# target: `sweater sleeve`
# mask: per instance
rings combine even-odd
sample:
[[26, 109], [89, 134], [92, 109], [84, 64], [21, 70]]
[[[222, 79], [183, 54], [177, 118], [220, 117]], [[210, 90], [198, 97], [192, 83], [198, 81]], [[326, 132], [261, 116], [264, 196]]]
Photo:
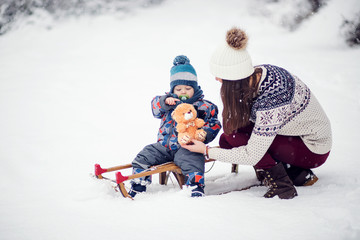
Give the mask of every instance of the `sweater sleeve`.
[[233, 164], [250, 165], [254, 166], [258, 163], [265, 154], [269, 148], [273, 141], [277, 133], [269, 134], [270, 135], [256, 133], [255, 130], [257, 128], [259, 128], [259, 117], [257, 117], [257, 121], [255, 124], [254, 128], [247, 145], [234, 148], [230, 149], [214, 148], [209, 148], [209, 158], [215, 159], [219, 161], [233, 163]]

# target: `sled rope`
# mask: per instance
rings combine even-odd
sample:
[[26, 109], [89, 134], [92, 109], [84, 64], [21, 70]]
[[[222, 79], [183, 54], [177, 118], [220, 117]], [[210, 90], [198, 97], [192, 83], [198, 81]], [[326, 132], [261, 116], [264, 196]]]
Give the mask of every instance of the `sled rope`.
[[241, 189], [236, 189], [224, 192], [222, 192], [216, 195], [221, 195], [226, 194], [237, 191], [244, 191], [254, 187], [260, 187], [264, 185], [260, 183], [261, 184], [253, 184], [245, 187], [239, 188]]
[[213, 163], [209, 170], [208, 170], [203, 173], [207, 173], [211, 171], [214, 166], [215, 162], [214, 160]]

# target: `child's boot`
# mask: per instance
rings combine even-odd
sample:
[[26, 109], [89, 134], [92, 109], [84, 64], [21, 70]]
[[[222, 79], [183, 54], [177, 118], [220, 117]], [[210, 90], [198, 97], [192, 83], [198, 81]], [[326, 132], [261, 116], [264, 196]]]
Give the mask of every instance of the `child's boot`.
[[204, 185], [200, 184], [196, 185], [191, 186], [194, 187], [191, 191], [191, 197], [201, 197], [205, 195], [204, 190]]
[[128, 193], [133, 199], [137, 193], [145, 192], [146, 190], [146, 186], [144, 185], [139, 184], [135, 183], [132, 182], [131, 185], [132, 185], [130, 191]]
[[186, 185], [191, 187], [192, 188], [191, 193], [191, 197], [201, 197], [205, 195], [204, 190], [204, 178], [203, 173], [198, 172], [194, 172], [186, 175], [187, 178]]
[[[131, 188], [129, 192], [128, 193], [133, 199], [137, 193], [145, 192], [146, 190], [146, 186], [150, 184], [151, 184], [151, 176], [145, 176], [147, 177], [143, 177], [131, 180]], [[144, 171], [144, 169], [137, 168], [133, 168], [133, 174], [136, 174]]]
[[271, 198], [277, 195], [278, 195], [279, 198], [284, 199], [291, 199], [297, 196], [297, 192], [283, 165], [284, 164], [280, 163], [271, 168], [260, 171], [258, 172], [263, 176], [265, 184], [269, 187], [269, 188], [267, 192], [264, 196], [266, 198]]

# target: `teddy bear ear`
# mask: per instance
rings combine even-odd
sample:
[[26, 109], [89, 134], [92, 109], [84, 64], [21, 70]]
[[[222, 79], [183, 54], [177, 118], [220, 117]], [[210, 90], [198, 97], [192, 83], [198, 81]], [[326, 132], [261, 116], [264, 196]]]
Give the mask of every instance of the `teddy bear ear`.
[[176, 122], [175, 116], [175, 112], [174, 110], [171, 114], [171, 116]]

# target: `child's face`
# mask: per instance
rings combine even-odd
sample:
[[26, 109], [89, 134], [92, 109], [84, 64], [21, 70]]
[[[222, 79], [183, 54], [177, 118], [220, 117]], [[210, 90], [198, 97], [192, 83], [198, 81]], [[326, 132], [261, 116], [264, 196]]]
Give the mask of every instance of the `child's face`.
[[177, 85], [176, 87], [175, 85], [174, 91], [174, 95], [175, 93], [178, 97], [182, 95], [188, 95], [190, 99], [191, 98], [192, 98], [194, 94], [194, 90], [193, 87], [186, 85]]

